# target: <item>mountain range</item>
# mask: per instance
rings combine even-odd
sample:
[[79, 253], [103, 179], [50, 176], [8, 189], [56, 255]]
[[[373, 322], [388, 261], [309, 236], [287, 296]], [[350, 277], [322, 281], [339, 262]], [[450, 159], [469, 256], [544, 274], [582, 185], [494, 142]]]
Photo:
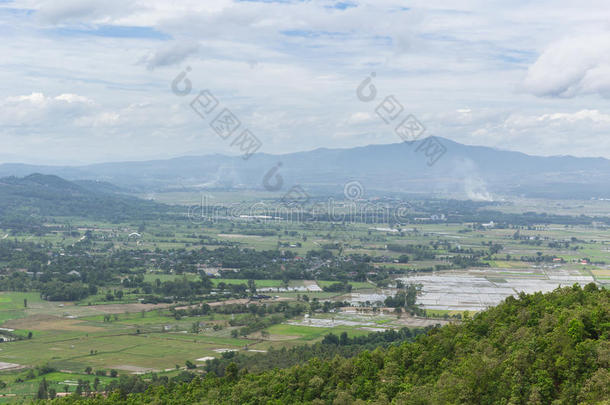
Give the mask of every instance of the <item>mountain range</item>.
[[479, 146], [472, 146], [437, 137], [423, 139], [416, 142], [365, 146], [346, 149], [324, 149], [279, 155], [257, 153], [245, 159], [240, 156], [229, 156], [217, 154], [204, 156], [188, 156], [162, 160], [105, 163], [80, 166], [44, 166], [10, 163], [0, 165], [0, 176], [24, 176], [34, 173], [57, 175], [68, 180], [79, 180], [81, 185], [103, 183], [109, 191], [156, 192], [201, 189], [255, 189], [285, 192], [297, 184], [309, 192], [341, 194], [347, 182], [359, 182], [363, 196], [382, 192], [422, 195], [447, 195], [478, 200], [490, 200], [505, 195], [537, 197], [590, 199], [588, 198], [610, 198], [610, 160], [602, 158], [583, 158], [568, 156], [543, 157]]

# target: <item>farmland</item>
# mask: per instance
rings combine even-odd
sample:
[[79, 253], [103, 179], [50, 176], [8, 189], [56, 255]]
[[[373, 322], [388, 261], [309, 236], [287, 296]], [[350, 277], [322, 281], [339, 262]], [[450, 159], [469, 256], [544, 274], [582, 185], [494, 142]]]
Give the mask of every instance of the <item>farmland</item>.
[[[198, 219], [174, 217], [153, 221], [116, 223], [61, 217], [49, 218], [47, 233], [30, 234], [9, 229], [0, 230], [6, 237], [0, 241], [3, 291], [0, 295], [0, 319], [4, 342], [0, 343], [0, 386], [0, 401], [34, 397], [43, 377], [58, 394], [88, 385], [106, 386], [122, 376], [138, 375], [175, 378], [185, 371], [204, 372], [207, 360], [228, 358], [230, 353], [249, 355], [322, 342], [330, 333], [355, 337], [404, 328], [417, 330], [455, 322], [522, 292], [551, 291], [560, 286], [591, 283], [610, 284], [610, 228], [591, 224], [540, 223], [515, 214], [509, 208], [499, 207], [514, 221], [488, 225], [485, 221], [430, 220], [413, 219], [401, 224], [358, 220], [346, 224], [333, 221], [235, 218]], [[414, 204], [413, 218], [425, 216], [428, 208]], [[180, 202], [188, 197], [182, 192]]]

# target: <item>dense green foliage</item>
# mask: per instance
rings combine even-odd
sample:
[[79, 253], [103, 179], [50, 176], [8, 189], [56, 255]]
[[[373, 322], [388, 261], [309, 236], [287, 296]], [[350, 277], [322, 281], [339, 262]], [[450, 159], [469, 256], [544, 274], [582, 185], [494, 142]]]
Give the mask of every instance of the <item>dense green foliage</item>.
[[280, 368], [284, 368], [300, 364], [314, 358], [332, 358], [336, 356], [347, 357], [352, 357], [365, 350], [373, 350], [378, 347], [386, 347], [397, 342], [402, 342], [413, 339], [417, 336], [427, 332], [431, 327], [427, 327], [423, 329], [410, 329], [405, 327], [398, 330], [389, 329], [383, 332], [376, 332], [352, 338], [348, 337], [347, 332], [343, 332], [338, 336], [332, 333], [326, 335], [321, 342], [310, 345], [301, 345], [289, 348], [276, 349], [272, 347], [265, 353], [248, 354], [237, 352], [224, 352], [222, 357], [207, 361], [204, 369], [208, 372], [212, 372], [219, 376], [224, 376], [228, 367], [232, 364], [236, 365], [239, 370], [246, 370], [250, 372], [260, 372]]
[[376, 403], [419, 404], [491, 404], [606, 403], [610, 397], [610, 292], [590, 284], [583, 289], [577, 286], [560, 289], [548, 294], [520, 295], [518, 299], [510, 298], [500, 305], [488, 310], [461, 324], [437, 328], [413, 342], [363, 352], [353, 358], [312, 359], [301, 365], [254, 374], [239, 370], [236, 364], [227, 365], [224, 378], [209, 372], [204, 378], [194, 378], [188, 383], [150, 384], [146, 391], [141, 386], [136, 390], [120, 389], [110, 393], [108, 397], [83, 398], [74, 396], [56, 401], [60, 403], [117, 404], [159, 403], [170, 404], [214, 403], [243, 404], [325, 403], [330, 404]]
[[18, 229], [26, 229], [33, 217], [60, 216], [78, 216], [88, 218], [99, 218], [114, 221], [141, 218], [157, 218], [161, 215], [167, 213], [169, 207], [153, 202], [132, 197], [114, 192], [109, 192], [109, 186], [101, 182], [97, 188], [94, 182], [84, 185], [80, 185], [52, 175], [32, 174], [22, 178], [10, 177], [0, 178], [0, 224], [4, 227], [14, 227]]

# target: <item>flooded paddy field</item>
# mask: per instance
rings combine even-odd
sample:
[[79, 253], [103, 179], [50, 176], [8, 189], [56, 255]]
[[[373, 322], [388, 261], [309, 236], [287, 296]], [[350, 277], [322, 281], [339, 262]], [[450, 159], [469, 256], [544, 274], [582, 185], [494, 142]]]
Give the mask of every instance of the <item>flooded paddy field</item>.
[[365, 331], [374, 332], [379, 332], [391, 329], [398, 329], [404, 327], [416, 328], [448, 323], [450, 321], [444, 320], [409, 316], [405, 314], [398, 316], [392, 313], [392, 308], [381, 308], [380, 311], [373, 312], [368, 309], [363, 309], [351, 307], [347, 308], [342, 308], [340, 312], [329, 314], [317, 314], [311, 317], [306, 316], [299, 320], [288, 321], [286, 324], [297, 326], [303, 326], [315, 328], [325, 328], [348, 327]]
[[400, 278], [405, 284], [421, 284], [421, 291], [418, 295], [417, 302], [421, 308], [435, 310], [479, 311], [498, 304], [509, 296], [516, 296], [520, 293], [550, 292], [558, 287], [570, 286], [576, 283], [583, 285], [596, 281], [589, 273], [578, 269], [554, 268], [543, 268], [539, 267], [528, 269], [474, 269], [466, 271], [457, 271], [437, 272], [433, 274], [417, 275]]

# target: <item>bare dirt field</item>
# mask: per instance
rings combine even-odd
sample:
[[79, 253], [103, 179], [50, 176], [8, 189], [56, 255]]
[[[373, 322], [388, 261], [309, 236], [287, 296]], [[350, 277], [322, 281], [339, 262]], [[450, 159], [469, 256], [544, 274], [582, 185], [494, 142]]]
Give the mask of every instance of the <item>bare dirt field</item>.
[[597, 269], [595, 270], [591, 270], [591, 272], [594, 276], [599, 277], [610, 277], [610, 269]]
[[131, 365], [120, 365], [116, 366], [111, 367], [114, 369], [127, 371], [131, 372], [135, 374], [144, 374], [148, 372], [158, 372], [159, 370]]
[[3, 362], [0, 362], [0, 371], [12, 370], [22, 368], [26, 366], [19, 365], [19, 364]]
[[89, 306], [87, 307], [99, 312], [104, 313], [111, 314], [115, 314], [127, 312], [134, 312], [149, 311], [157, 309], [162, 309], [170, 306], [167, 304], [151, 304], [133, 303], [128, 304], [118, 304], [96, 305]]
[[86, 332], [98, 332], [104, 330], [103, 328], [84, 324], [82, 321], [75, 319], [70, 319], [49, 315], [39, 315], [35, 315], [24, 318], [17, 319], [6, 321], [3, 325], [15, 329], [37, 330], [41, 331], [48, 330], [68, 330]]

